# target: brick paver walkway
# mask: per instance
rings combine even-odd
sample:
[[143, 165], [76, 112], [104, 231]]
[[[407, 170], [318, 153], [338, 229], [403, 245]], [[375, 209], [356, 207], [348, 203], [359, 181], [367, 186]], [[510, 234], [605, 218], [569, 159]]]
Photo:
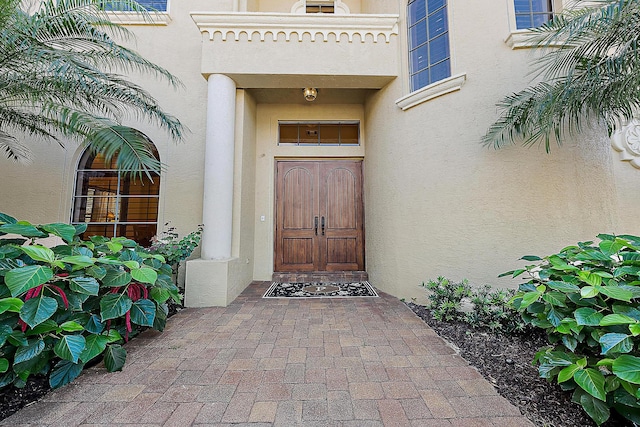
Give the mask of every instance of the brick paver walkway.
[[123, 372], [108, 373], [100, 366], [89, 369], [73, 383], [48, 395], [41, 401], [4, 420], [1, 425], [75, 426], [80, 425], [139, 425], [186, 426], [194, 424], [270, 426], [395, 426], [446, 427], [533, 426], [515, 407], [496, 393], [494, 388], [448, 346], [398, 299], [384, 294], [379, 298], [318, 299], [260, 299], [267, 283], [254, 283], [228, 308], [186, 309], [170, 319], [164, 334], [148, 331], [127, 344], [128, 360]]

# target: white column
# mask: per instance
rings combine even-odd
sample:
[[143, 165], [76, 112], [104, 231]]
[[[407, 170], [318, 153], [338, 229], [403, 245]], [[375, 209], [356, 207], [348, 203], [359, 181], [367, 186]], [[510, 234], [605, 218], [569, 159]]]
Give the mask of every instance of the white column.
[[208, 77], [207, 119], [206, 124], [203, 217], [204, 228], [201, 245], [201, 258], [209, 260], [218, 259], [227, 259], [231, 257], [232, 229], [234, 146], [235, 134], [236, 85], [234, 81], [225, 75], [213, 74]]

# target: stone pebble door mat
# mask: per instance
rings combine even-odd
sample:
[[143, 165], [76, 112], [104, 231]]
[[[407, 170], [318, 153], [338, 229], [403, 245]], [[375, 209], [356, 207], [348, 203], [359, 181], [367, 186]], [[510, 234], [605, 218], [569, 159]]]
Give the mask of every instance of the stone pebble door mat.
[[311, 282], [301, 283], [273, 282], [262, 298], [329, 298], [352, 297], [378, 297], [378, 294], [368, 281], [361, 282], [341, 283], [323, 283]]

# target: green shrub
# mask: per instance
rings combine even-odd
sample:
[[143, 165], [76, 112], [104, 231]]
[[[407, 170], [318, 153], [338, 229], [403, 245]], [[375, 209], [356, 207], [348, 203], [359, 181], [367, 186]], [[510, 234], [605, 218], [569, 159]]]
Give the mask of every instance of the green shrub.
[[[180, 301], [178, 290], [171, 280], [171, 269], [162, 255], [147, 252], [132, 240], [120, 237], [111, 239], [99, 236], [91, 237], [89, 241], [81, 241], [78, 236], [86, 230], [86, 225], [73, 226], [61, 223], [34, 225], [0, 213], [0, 244], [0, 387], [12, 384], [23, 387], [31, 374], [48, 374], [50, 385], [54, 388], [67, 384], [78, 376], [86, 363], [102, 354], [107, 371], [121, 370], [125, 362], [127, 351], [120, 345], [143, 326], [163, 331], [168, 313], [167, 300]], [[58, 236], [64, 243], [51, 248], [37, 244], [36, 239], [50, 236]], [[17, 236], [9, 239], [7, 234]]]
[[[429, 291], [427, 307], [435, 319], [441, 321], [459, 321], [467, 323], [475, 328], [483, 327], [508, 333], [522, 332], [525, 328], [525, 324], [519, 317], [517, 311], [508, 303], [516, 291], [504, 289], [494, 289], [488, 285], [480, 287], [471, 286], [465, 278], [460, 282], [454, 282], [439, 276], [436, 280], [431, 280], [421, 285]], [[468, 307], [463, 307], [464, 303], [468, 303]]]
[[203, 228], [200, 224], [196, 230], [180, 238], [174, 227], [169, 228], [158, 236], [152, 239], [152, 245], [146, 249], [147, 252], [162, 255], [167, 263], [172, 266], [172, 271], [176, 281], [177, 286], [178, 274], [181, 263], [190, 256], [200, 243]]
[[505, 274], [515, 277], [526, 274], [529, 280], [521, 285], [512, 302], [525, 321], [546, 331], [551, 346], [540, 350], [536, 356], [540, 376], [558, 382], [564, 390], [573, 390], [573, 400], [581, 405], [598, 426], [609, 418], [611, 408], [635, 423], [640, 423], [640, 356], [638, 346], [640, 342], [640, 310], [638, 306], [640, 295], [640, 237], [625, 235], [618, 236], [601, 234], [599, 243], [585, 242], [564, 248], [558, 253], [546, 257], [526, 256], [523, 260], [540, 262]]

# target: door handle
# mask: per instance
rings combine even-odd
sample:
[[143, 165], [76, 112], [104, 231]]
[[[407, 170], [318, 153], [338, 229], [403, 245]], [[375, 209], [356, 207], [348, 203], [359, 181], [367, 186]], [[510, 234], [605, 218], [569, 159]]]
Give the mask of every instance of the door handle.
[[325, 233], [325, 217], [323, 216], [321, 220], [322, 234], [324, 237]]
[[314, 223], [315, 235], [318, 235], [318, 219], [317, 215], [314, 219]]

